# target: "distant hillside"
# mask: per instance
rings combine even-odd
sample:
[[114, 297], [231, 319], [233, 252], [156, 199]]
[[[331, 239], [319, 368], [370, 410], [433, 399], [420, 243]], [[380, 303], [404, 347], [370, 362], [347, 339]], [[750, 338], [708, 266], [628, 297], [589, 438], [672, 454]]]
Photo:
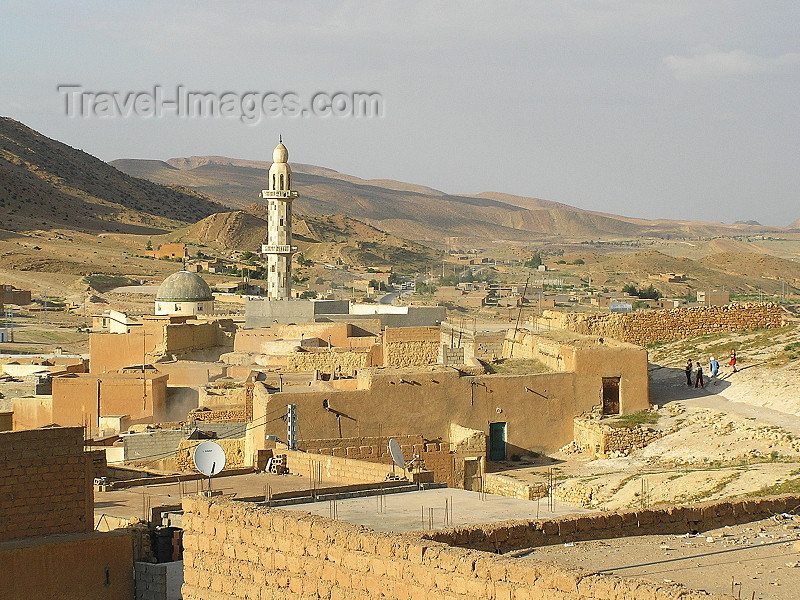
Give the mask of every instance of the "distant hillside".
[[789, 225], [789, 228], [796, 229], [800, 229], [800, 218]]
[[49, 138], [10, 118], [0, 118], [0, 210], [3, 216], [0, 228], [10, 230], [24, 230], [62, 227], [85, 231], [149, 232], [174, 228], [182, 222], [191, 222], [225, 208], [191, 190], [172, 189], [130, 176], [86, 153]]
[[[294, 242], [306, 258], [321, 262], [338, 262], [354, 266], [377, 266], [399, 264], [412, 268], [423, 268], [439, 258], [441, 253], [416, 243], [384, 232], [357, 220], [339, 214], [320, 217], [295, 217], [293, 224]], [[267, 226], [265, 207], [255, 204], [248, 207], [249, 212], [237, 211], [214, 214], [176, 233], [175, 240], [203, 245], [222, 250], [240, 249], [255, 252], [259, 250], [264, 240]]]
[[[296, 213], [313, 216], [345, 214], [396, 235], [443, 246], [447, 237], [455, 237], [465, 242], [502, 240], [528, 243], [557, 236], [569, 239], [604, 239], [646, 236], [663, 237], [690, 237], [767, 232], [777, 228], [664, 220], [650, 221], [588, 211], [557, 202], [491, 192], [472, 195], [451, 195], [428, 187], [388, 180], [365, 180], [320, 167], [293, 162], [295, 186], [301, 194], [294, 204]], [[267, 179], [268, 162], [213, 156], [193, 156], [186, 158], [175, 158], [165, 162], [122, 159], [110, 163], [126, 172], [162, 184], [175, 184], [191, 188], [233, 208], [243, 209], [257, 198]]]
[[[773, 293], [781, 291], [781, 280], [796, 289], [800, 287], [800, 264], [792, 261], [761, 253], [736, 251], [720, 252], [695, 260], [670, 256], [655, 250], [649, 250], [626, 255], [588, 256], [584, 266], [567, 265], [564, 269], [579, 275], [590, 275], [595, 285], [613, 288], [629, 283], [645, 287], [651, 284], [666, 294], [685, 294], [697, 289], [729, 289], [736, 293], [754, 293], [761, 289]], [[662, 273], [675, 273], [688, 275], [688, 280], [680, 283], [669, 283], [649, 277]]]

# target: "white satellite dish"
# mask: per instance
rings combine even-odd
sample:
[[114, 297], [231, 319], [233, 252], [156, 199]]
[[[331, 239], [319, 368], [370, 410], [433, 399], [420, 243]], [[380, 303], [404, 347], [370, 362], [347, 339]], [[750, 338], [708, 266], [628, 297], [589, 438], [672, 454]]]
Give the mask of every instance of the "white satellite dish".
[[406, 465], [402, 452], [400, 444], [393, 438], [389, 440], [388, 447], [394, 463], [401, 468], [405, 469]]
[[221, 472], [225, 466], [226, 462], [225, 452], [220, 445], [212, 441], [204, 441], [196, 447], [193, 455], [193, 459], [195, 466], [200, 473], [209, 477], [209, 478]]

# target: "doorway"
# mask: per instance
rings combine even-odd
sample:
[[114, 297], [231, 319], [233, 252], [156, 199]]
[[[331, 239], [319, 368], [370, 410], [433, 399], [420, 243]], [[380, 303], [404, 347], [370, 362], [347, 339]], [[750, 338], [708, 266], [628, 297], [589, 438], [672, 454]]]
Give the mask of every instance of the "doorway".
[[620, 381], [620, 377], [602, 377], [602, 415], [620, 415], [620, 397], [619, 393]]
[[489, 437], [489, 459], [493, 461], [501, 461], [506, 459], [507, 422], [495, 422], [490, 424]]

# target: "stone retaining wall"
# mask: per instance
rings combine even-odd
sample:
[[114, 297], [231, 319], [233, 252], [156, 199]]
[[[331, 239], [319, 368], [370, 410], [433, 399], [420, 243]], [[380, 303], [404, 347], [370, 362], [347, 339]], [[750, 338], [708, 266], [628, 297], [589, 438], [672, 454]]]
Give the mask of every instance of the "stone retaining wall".
[[720, 600], [727, 597], [691, 591], [680, 585], [596, 574], [582, 569], [529, 559], [510, 558], [473, 550], [457, 548], [418, 535], [375, 532], [364, 527], [313, 515], [279, 510], [231, 500], [229, 499], [183, 498], [184, 554], [184, 584], [182, 590], [184, 600], [287, 599], [376, 600], [380, 598], [391, 600], [639, 600]]
[[785, 322], [781, 306], [774, 303], [752, 303], [721, 306], [704, 306], [658, 310], [650, 310], [626, 314], [616, 313], [592, 314], [545, 311], [539, 319], [542, 327], [552, 326], [595, 337], [607, 337], [641, 345], [691, 338], [718, 332], [736, 332], [760, 328], [779, 327]]

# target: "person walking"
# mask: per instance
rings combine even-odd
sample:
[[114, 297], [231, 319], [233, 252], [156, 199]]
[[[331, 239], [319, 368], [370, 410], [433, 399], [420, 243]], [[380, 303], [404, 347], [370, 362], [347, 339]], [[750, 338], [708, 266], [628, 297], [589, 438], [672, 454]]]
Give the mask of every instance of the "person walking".
[[729, 364], [732, 368], [734, 373], [738, 372], [736, 367], [737, 361], [736, 351], [735, 349], [731, 351]]
[[718, 383], [717, 379], [719, 371], [719, 362], [712, 356], [710, 359], [710, 377], [713, 383], [713, 385], [717, 385]]
[[694, 386], [696, 389], [697, 387], [704, 388], [703, 370], [699, 359], [696, 364], [697, 368], [696, 369], [695, 385]]
[[692, 385], [692, 376], [694, 368], [693, 367], [693, 363], [691, 359], [688, 359], [685, 369], [687, 384], [690, 388]]

